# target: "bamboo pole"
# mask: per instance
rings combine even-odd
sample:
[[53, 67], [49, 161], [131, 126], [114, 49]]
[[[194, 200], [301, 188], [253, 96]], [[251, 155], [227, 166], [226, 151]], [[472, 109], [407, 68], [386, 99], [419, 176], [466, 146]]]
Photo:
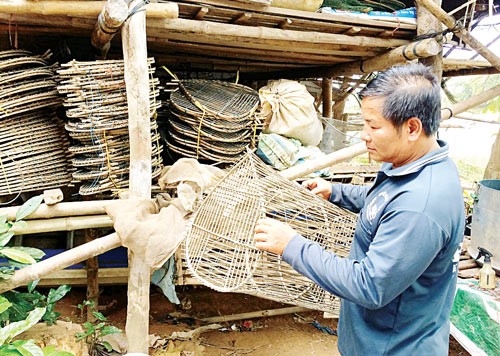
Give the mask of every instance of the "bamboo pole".
[[[417, 2], [417, 36], [426, 35], [426, 34], [440, 32], [442, 26], [438, 19], [431, 14], [424, 6], [420, 6]], [[419, 62], [427, 66], [429, 66], [438, 79], [439, 82], [441, 82], [443, 61], [442, 54], [442, 35], [436, 38], [440, 46], [440, 50], [438, 54], [422, 58], [419, 58]], [[441, 7], [441, 0], [432, 0], [435, 5]]]
[[450, 71], [466, 69], [479, 68], [491, 68], [491, 64], [487, 61], [483, 60], [479, 60], [457, 59], [449, 59], [447, 58], [443, 60], [443, 71]]
[[480, 54], [496, 68], [500, 71], [500, 58], [496, 55], [484, 45], [472, 36], [466, 29], [459, 25], [453, 17], [449, 15], [431, 0], [416, 0], [417, 4], [424, 6], [432, 14], [443, 23], [466, 43]]
[[379, 55], [370, 58], [365, 60], [339, 64], [327, 67], [314, 67], [300, 70], [287, 71], [270, 74], [274, 77], [279, 76], [280, 78], [284, 77], [289, 78], [325, 77], [348, 76], [355, 74], [365, 74], [385, 69], [394, 65], [419, 58], [437, 55], [441, 48], [438, 42], [434, 39], [430, 38], [406, 44]]
[[[151, 198], [151, 144], [149, 108], [149, 82], [147, 60], [146, 18], [144, 12], [137, 12], [125, 22], [122, 31], [122, 43], [125, 68], [125, 75], [128, 111], [130, 153], [129, 186], [130, 198]], [[148, 353], [149, 308], [150, 269], [143, 259], [144, 256], [139, 256], [129, 249], [129, 264], [130, 270], [128, 286], [128, 304], [127, 309], [126, 332], [129, 353]], [[133, 8], [136, 4], [140, 4], [143, 0], [131, 2], [129, 6]], [[141, 239], [141, 235], [135, 238]]]
[[48, 259], [39, 262], [16, 271], [11, 278], [0, 282], [0, 294], [20, 286], [25, 285], [30, 282], [39, 279], [48, 274], [62, 269], [115, 248], [121, 246], [121, 242], [116, 233], [114, 233], [73, 248]]
[[108, 0], [100, 13], [96, 24], [91, 36], [91, 44], [96, 50], [96, 55], [97, 59], [105, 59], [110, 47], [110, 42], [115, 35], [119, 30], [123, 23], [128, 18], [128, 8], [127, 3], [123, 0]]
[[[0, 0], [0, 13], [12, 14], [31, 15], [56, 16], [59, 15], [64, 16], [87, 17], [94, 18], [99, 15], [107, 1], [46, 1], [42, 0], [34, 1], [14, 1]], [[147, 17], [164, 19], [167, 18], [173, 19], [178, 18], [179, 12], [178, 5], [173, 2], [163, 2], [161, 3], [150, 3], [145, 6]]]
[[367, 150], [364, 142], [359, 143], [331, 153], [323, 157], [317, 158], [289, 168], [278, 173], [287, 179], [292, 180], [305, 176], [308, 174], [323, 168], [325, 168], [352, 158], [364, 153], [367, 151]]
[[488, 101], [495, 98], [500, 95], [500, 84], [499, 84], [477, 95], [471, 97], [461, 102], [451, 106], [450, 108], [442, 108], [442, 120], [446, 120], [451, 118], [454, 115], [461, 113], [479, 105]]
[[455, 77], [459, 76], [480, 75], [484, 75], [499, 74], [500, 70], [499, 70], [494, 67], [490, 67], [484, 68], [485, 67], [481, 68], [460, 69], [456, 70], [447, 70], [443, 72], [443, 77]]
[[232, 321], [239, 320], [243, 320], [262, 317], [282, 315], [296, 313], [312, 311], [310, 309], [303, 307], [285, 307], [287, 308], [274, 309], [243, 313], [212, 317], [209, 317], [202, 319], [203, 322], [208, 323], [215, 323]]
[[16, 235], [31, 234], [61, 231], [71, 231], [92, 228], [112, 227], [113, 223], [110, 217], [106, 215], [92, 215], [90, 216], [80, 216], [48, 219], [32, 220], [26, 220], [23, 225], [14, 226], [11, 231]]
[[[99, 215], [106, 214], [106, 207], [113, 204], [119, 204], [120, 200], [97, 200], [95, 201], [62, 202], [52, 205], [41, 204], [36, 211], [29, 215], [23, 220], [41, 219], [45, 219], [58, 217], [77, 216]], [[0, 208], [0, 216], [6, 215], [8, 221], [14, 221], [16, 218], [16, 214], [20, 207], [21, 206], [12, 206], [10, 207]]]

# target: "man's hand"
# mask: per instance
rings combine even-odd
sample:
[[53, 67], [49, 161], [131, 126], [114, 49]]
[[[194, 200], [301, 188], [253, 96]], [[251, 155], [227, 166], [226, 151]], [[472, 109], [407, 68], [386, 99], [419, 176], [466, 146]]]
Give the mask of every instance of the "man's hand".
[[287, 224], [270, 218], [259, 219], [255, 227], [255, 235], [256, 247], [257, 249], [266, 251], [281, 255], [289, 241], [297, 234], [296, 231]]
[[307, 180], [302, 183], [302, 187], [303, 186], [310, 190], [313, 194], [317, 195], [326, 200], [330, 198], [332, 192], [332, 188], [331, 183], [321, 178], [316, 178], [308, 180]]

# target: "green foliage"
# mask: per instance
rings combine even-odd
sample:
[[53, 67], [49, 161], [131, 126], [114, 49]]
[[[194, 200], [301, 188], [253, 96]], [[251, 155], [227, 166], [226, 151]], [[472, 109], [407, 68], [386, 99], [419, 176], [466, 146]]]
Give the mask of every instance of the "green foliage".
[[43, 195], [39, 195], [34, 197], [33, 197], [24, 203], [21, 207], [16, 213], [16, 222], [21, 220], [27, 217], [37, 210], [43, 200]]
[[49, 325], [53, 325], [60, 315], [60, 313], [54, 311], [56, 303], [59, 300], [70, 291], [71, 287], [67, 285], [63, 285], [55, 289], [50, 289], [48, 296], [45, 296], [35, 290], [26, 292], [9, 291], [4, 293], [2, 297], [12, 304], [10, 308], [0, 313], [0, 325], [4, 325], [8, 322], [24, 320], [30, 312], [37, 307], [41, 307], [45, 308], [45, 313], [41, 319]]
[[4, 345], [6, 342], [8, 343], [16, 336], [27, 330], [40, 321], [46, 310], [45, 308], [36, 308], [30, 312], [25, 319], [18, 321], [10, 323], [0, 329], [0, 345]]
[[123, 332], [118, 328], [106, 324], [107, 318], [101, 313], [95, 310], [95, 306], [93, 301], [84, 301], [83, 304], [79, 304], [78, 308], [83, 312], [86, 307], [90, 309], [96, 320], [93, 322], [85, 322], [83, 325], [84, 331], [75, 335], [75, 336], [78, 341], [83, 340], [89, 345], [91, 352], [94, 352], [99, 345], [104, 347], [109, 352], [113, 351], [112, 346], [107, 342], [101, 339], [106, 335], [117, 334]]
[[74, 356], [72, 353], [64, 351], [57, 351], [55, 347], [55, 346], [50, 345], [52, 346], [48, 346], [43, 349], [43, 355], [46, 356]]
[[[51, 347], [42, 350], [31, 340], [20, 340], [12, 341], [14, 337], [27, 330], [43, 319], [49, 326], [54, 323], [61, 314], [54, 311], [56, 302], [60, 300], [71, 288], [65, 285], [50, 290], [48, 296], [43, 295], [34, 289], [39, 281], [34, 281], [28, 284], [28, 292], [8, 291], [0, 295], [0, 356], [68, 356], [73, 354], [66, 352], [58, 351]], [[14, 234], [11, 230], [15, 227], [22, 227], [27, 224], [22, 220], [38, 209], [44, 197], [40, 195], [28, 200], [17, 210], [15, 221], [11, 222], [6, 215], [0, 216], [0, 256], [6, 257], [9, 265], [0, 267], [0, 282], [11, 278], [16, 268], [22, 268], [27, 265], [35, 263], [42, 258], [45, 254], [42, 250], [30, 247], [14, 246], [7, 246]]]
[[8, 267], [0, 266], [0, 281], [11, 278], [14, 272], [14, 267], [22, 268], [26, 265], [35, 263], [45, 255], [43, 251], [35, 248], [30, 248], [18, 246], [7, 246], [14, 234], [12, 230], [13, 227], [23, 227], [26, 223], [22, 220], [34, 212], [40, 205], [43, 199], [43, 195], [39, 195], [28, 200], [20, 207], [16, 213], [16, 219], [12, 222], [8, 220], [6, 215], [0, 216], [0, 256], [7, 258], [10, 266]]
[[[496, 74], [494, 75], [487, 75], [459, 77], [454, 77], [446, 81], [446, 85], [445, 92], [448, 97], [448, 101], [455, 102], [460, 102], [465, 100], [472, 96], [477, 95], [488, 89], [500, 84], [500, 74]], [[500, 109], [500, 97], [496, 97], [496, 98], [475, 108], [470, 109], [469, 111], [477, 113], [498, 113]]]

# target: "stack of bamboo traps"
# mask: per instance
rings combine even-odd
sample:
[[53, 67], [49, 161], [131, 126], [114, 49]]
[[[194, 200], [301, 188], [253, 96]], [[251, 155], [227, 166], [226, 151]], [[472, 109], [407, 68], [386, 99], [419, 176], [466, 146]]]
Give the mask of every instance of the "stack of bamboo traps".
[[47, 61], [52, 55], [48, 52], [38, 57], [25, 50], [9, 50], [0, 52], [0, 196], [18, 195], [22, 192], [35, 191], [67, 186], [71, 183], [71, 178], [68, 147], [69, 141], [64, 130], [63, 121], [56, 117], [55, 108], [61, 105], [61, 100], [56, 89], [55, 72], [55, 65], [49, 65]]
[[325, 249], [343, 257], [347, 256], [354, 233], [357, 218], [355, 214], [334, 205], [314, 195], [296, 183], [287, 180], [278, 174], [252, 153], [247, 153], [227, 174], [201, 203], [196, 210], [185, 240], [184, 247], [186, 262], [191, 273], [205, 285], [218, 291], [246, 293], [281, 302], [329, 312], [336, 314], [339, 310], [339, 299], [297, 272], [277, 255], [257, 250], [255, 246], [254, 228], [258, 218], [269, 217], [288, 223], [301, 235], [320, 244]]
[[233, 163], [239, 160], [245, 152], [247, 147], [254, 147], [259, 133], [262, 128], [261, 121], [256, 111], [259, 104], [258, 92], [246, 86], [221, 81], [192, 79], [178, 81], [179, 90], [173, 92], [170, 97], [167, 148], [183, 157], [190, 157], [213, 163]]
[[[115, 194], [120, 191], [128, 188], [129, 161], [130, 157], [128, 125], [128, 110], [124, 72], [124, 60], [101, 60], [90, 62], [82, 62], [72, 61], [62, 65], [58, 72], [60, 76], [60, 82], [57, 88], [60, 94], [64, 94], [64, 104], [68, 121], [65, 127], [76, 143], [68, 148], [76, 157], [71, 161], [76, 170], [73, 174], [74, 180], [80, 184], [79, 194], [83, 195], [106, 194]], [[152, 153], [152, 178], [156, 178], [160, 174], [162, 166], [160, 137], [157, 130], [156, 111], [162, 103], [157, 99], [159, 92], [158, 86], [159, 82], [154, 76], [153, 59], [148, 59], [150, 82], [150, 109]]]

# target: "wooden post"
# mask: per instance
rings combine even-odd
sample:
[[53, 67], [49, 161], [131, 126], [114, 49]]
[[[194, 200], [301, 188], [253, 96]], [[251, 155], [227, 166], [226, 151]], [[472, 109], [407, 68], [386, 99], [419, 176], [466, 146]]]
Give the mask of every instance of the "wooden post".
[[[324, 77], [322, 80], [322, 115], [324, 118], [331, 119], [332, 117], [332, 78]], [[323, 136], [319, 146], [322, 151], [326, 153], [330, 153], [334, 150], [333, 145], [333, 129], [329, 123], [327, 122], [324, 126]]]
[[458, 36], [467, 44], [474, 49], [480, 54], [487, 60], [496, 68], [500, 71], [500, 58], [496, 55], [484, 45], [472, 36], [465, 28], [458, 26], [457, 21], [453, 17], [449, 15], [436, 4], [431, 0], [416, 0], [417, 4], [424, 6], [427, 10], [435, 16]]
[[[418, 36], [437, 32], [441, 32], [441, 28], [442, 26], [439, 20], [429, 12], [426, 8], [422, 6], [417, 2], [417, 34]], [[440, 46], [440, 50], [438, 54], [431, 56], [423, 58], [419, 58], [419, 62], [420, 62], [427, 66], [431, 67], [431, 69], [437, 77], [439, 82], [441, 81], [443, 68], [442, 70], [443, 63], [442, 54], [442, 35], [439, 35], [436, 39]], [[441, 7], [441, 0], [432, 0], [437, 6]]]
[[[151, 145], [149, 95], [149, 82], [147, 58], [146, 20], [145, 12], [138, 11], [127, 20], [122, 29], [122, 40], [125, 69], [125, 77], [128, 106], [130, 154], [130, 176], [129, 180], [130, 198], [151, 198]], [[140, 256], [129, 250], [129, 263], [130, 271], [128, 287], [128, 301], [126, 327], [126, 334], [129, 353], [148, 353], [149, 315], [149, 309], [150, 269]], [[131, 2], [128, 7], [132, 8], [143, 0]], [[143, 237], [137, 236], [138, 240]]]
[[[93, 302], [95, 307], [97, 308], [99, 304], [99, 292], [98, 269], [99, 271], [98, 256], [92, 256], [86, 260], [86, 275], [87, 281], [86, 300]], [[86, 243], [91, 242], [97, 238], [98, 238], [97, 229], [84, 229], [84, 242]], [[87, 308], [87, 321], [92, 322], [96, 321], [92, 308]], [[84, 200], [89, 200], [89, 197], [84, 197]]]
[[486, 167], [484, 173], [483, 179], [500, 179], [500, 131], [496, 134], [496, 138], [491, 150], [490, 158]]
[[128, 8], [127, 3], [123, 0], [109, 0], [106, 4], [99, 15], [95, 28], [91, 36], [91, 43], [96, 51], [96, 59], [105, 59], [110, 47], [110, 42], [115, 35], [119, 30], [123, 23], [127, 19], [128, 13]]
[[[86, 292], [86, 300], [92, 301], [97, 309], [99, 302], [99, 292], [98, 269], [99, 271], [98, 256], [92, 256], [86, 260], [87, 289]], [[85, 243], [93, 242], [97, 237], [97, 229], [86, 229], [84, 233]], [[87, 321], [92, 322], [96, 319], [92, 312], [92, 308], [87, 308]]]
[[52, 272], [60, 270], [77, 263], [115, 248], [121, 246], [121, 239], [114, 233], [108, 235], [65, 251], [55, 256], [26, 267], [16, 271], [10, 279], [0, 282], [0, 294], [38, 279]]
[[332, 78], [328, 77], [324, 77], [322, 80], [322, 98], [323, 102], [322, 109], [322, 114], [324, 117], [331, 118], [332, 116]]

